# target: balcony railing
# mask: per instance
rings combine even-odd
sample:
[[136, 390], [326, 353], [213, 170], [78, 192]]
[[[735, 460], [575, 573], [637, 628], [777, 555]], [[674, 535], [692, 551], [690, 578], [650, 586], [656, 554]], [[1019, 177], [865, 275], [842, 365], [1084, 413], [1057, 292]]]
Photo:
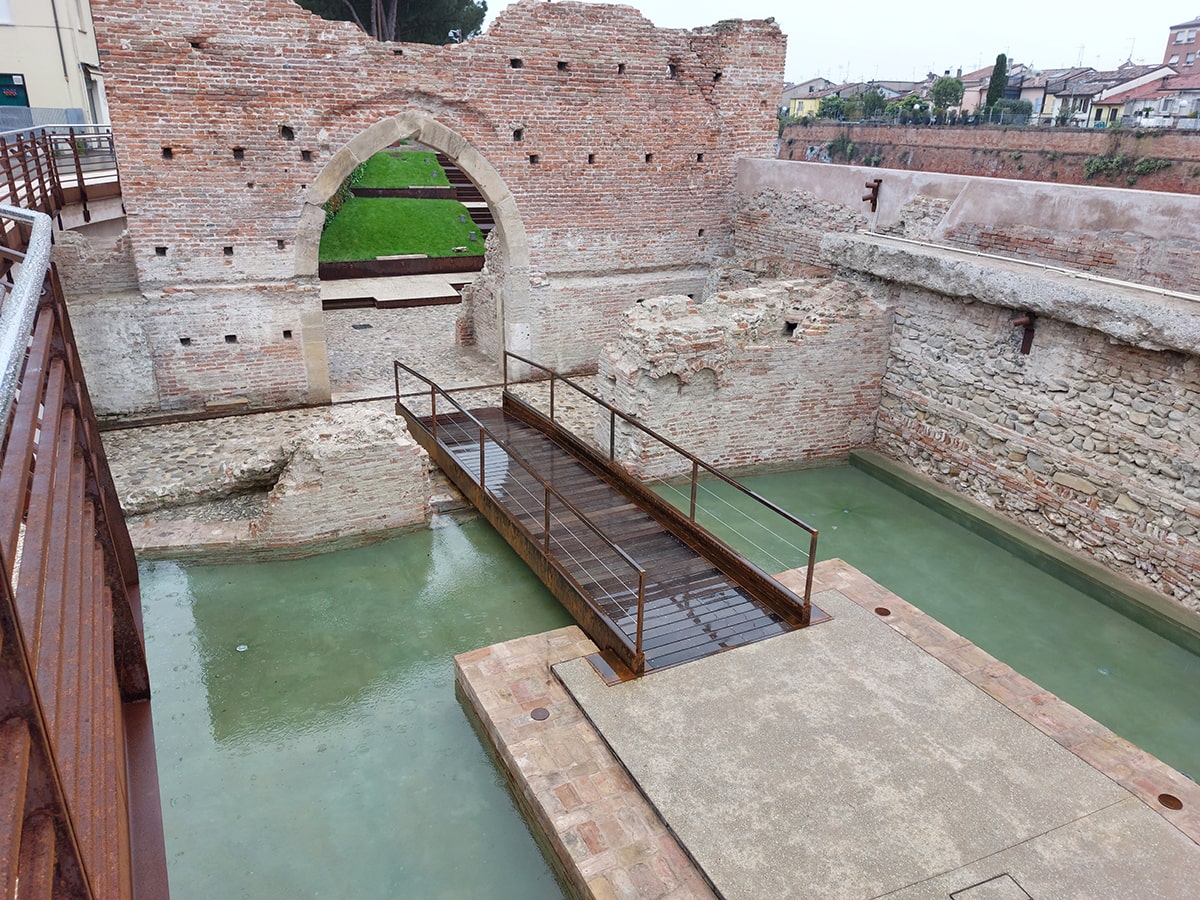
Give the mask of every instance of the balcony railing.
[[[49, 263], [52, 223], [47, 214], [0, 205], [0, 226], [6, 242], [0, 249], [0, 897], [26, 896], [119, 898], [167, 896], [165, 858], [136, 563], [102, 446], [56, 272]], [[49, 182], [35, 151], [24, 158], [43, 186]], [[42, 186], [23, 196], [35, 199]]]

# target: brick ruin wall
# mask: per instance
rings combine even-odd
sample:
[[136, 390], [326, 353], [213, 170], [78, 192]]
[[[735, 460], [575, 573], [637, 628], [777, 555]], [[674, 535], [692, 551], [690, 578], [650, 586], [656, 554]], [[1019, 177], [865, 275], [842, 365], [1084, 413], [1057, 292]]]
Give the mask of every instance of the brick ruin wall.
[[[860, 123], [842, 124], [816, 122], [809, 125], [790, 125], [784, 128], [778, 152], [779, 159], [806, 160], [826, 158], [833, 163], [851, 163], [896, 169], [1072, 184], [1124, 187], [1167, 192], [1200, 193], [1200, 132], [1189, 131], [978, 126], [899, 126]], [[1085, 168], [1090, 157], [1104, 157], [1115, 165], [1118, 157], [1124, 157], [1124, 166], [1088, 177]], [[842, 148], [847, 142], [853, 146], [851, 159]], [[1139, 173], [1137, 161], [1144, 161]]]
[[[1195, 292], [1195, 272], [1163, 264], [1195, 243], [1200, 198], [780, 162], [745, 161], [740, 169], [735, 241], [740, 257], [716, 281], [716, 295], [681, 311], [649, 302], [632, 314], [620, 339], [610, 345], [601, 364], [611, 395], [676, 436], [687, 449], [736, 464], [813, 459], [826, 432], [830, 448], [874, 447], [962, 494], [1200, 612], [1200, 300], [953, 250], [966, 222], [1007, 230], [1015, 220], [1034, 233], [1070, 234], [1077, 246], [1076, 269]], [[835, 324], [830, 332], [792, 347], [779, 333], [759, 339], [753, 323], [786, 319], [787, 302], [763, 300], [814, 292]], [[1021, 354], [1022, 329], [1013, 324], [1025, 311], [1036, 314], [1031, 352]], [[876, 213], [861, 198], [866, 177], [884, 177]], [[807, 381], [828, 376], [826, 404], [808, 402]], [[1141, 254], [1113, 250], [1112, 233]], [[680, 425], [685, 397], [695, 426]], [[1036, 247], [1013, 257], [1039, 259]], [[721, 373], [686, 382], [696, 372]], [[1096, 263], [1107, 252], [1113, 264]], [[854, 409], [848, 421], [839, 406]]]
[[631, 7], [523, 0], [503, 11], [486, 34], [450, 47], [374, 42], [349, 23], [325, 21], [284, 0], [158, 0], [149, 16], [142, 0], [94, 0], [93, 6], [119, 158], [132, 249], [147, 317], [137, 328], [146, 334], [153, 380], [134, 392], [170, 410], [244, 401], [254, 407], [328, 398], [314, 243], [322, 203], [353, 165], [400, 135], [394, 122], [434, 121], [448, 155], [489, 169], [484, 195], [508, 212], [498, 218], [509, 258], [493, 259], [507, 302], [494, 285], [483, 285], [477, 297], [501, 307], [482, 314], [481, 345], [496, 353], [502, 341], [564, 368], [590, 362], [628, 304], [649, 289], [697, 291], [714, 260], [732, 254], [732, 189], [737, 158], [773, 154], [775, 101], [782, 79], [785, 39], [773, 21], [728, 22], [689, 31], [658, 29]]

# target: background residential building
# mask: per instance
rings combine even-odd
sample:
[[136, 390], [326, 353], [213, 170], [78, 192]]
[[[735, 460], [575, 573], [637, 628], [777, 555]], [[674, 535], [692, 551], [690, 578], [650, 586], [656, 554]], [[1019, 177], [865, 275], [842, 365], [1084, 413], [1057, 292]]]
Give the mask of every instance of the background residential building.
[[0, 131], [45, 124], [107, 122], [108, 114], [89, 0], [0, 0]]

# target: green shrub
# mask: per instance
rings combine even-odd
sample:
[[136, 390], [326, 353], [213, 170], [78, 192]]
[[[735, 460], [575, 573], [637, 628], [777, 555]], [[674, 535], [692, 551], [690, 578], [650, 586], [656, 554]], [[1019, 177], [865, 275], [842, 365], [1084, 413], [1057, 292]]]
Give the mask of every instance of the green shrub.
[[325, 218], [324, 228], [328, 228], [341, 208], [352, 195], [352, 188], [358, 183], [367, 164], [363, 163], [356, 167], [343, 181], [336, 191], [324, 204]]
[[1141, 176], [1150, 174], [1163, 169], [1168, 168], [1172, 165], [1171, 161], [1165, 159], [1149, 157], [1141, 157], [1134, 165], [1133, 171], [1136, 176]]

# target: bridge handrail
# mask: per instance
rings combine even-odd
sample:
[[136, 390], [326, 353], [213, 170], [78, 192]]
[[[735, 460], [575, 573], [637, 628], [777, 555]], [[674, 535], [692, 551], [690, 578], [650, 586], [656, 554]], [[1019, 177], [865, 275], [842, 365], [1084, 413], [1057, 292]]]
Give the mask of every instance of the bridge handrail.
[[[637, 574], [638, 584], [636, 593], [637, 603], [636, 637], [633, 645], [629, 643], [623, 631], [609, 620], [615, 637], [624, 643], [638, 661], [644, 658], [642, 643], [644, 617], [646, 569], [608, 536], [606, 532], [548, 481], [529, 463], [500, 437], [450, 395], [448, 391], [418, 371], [394, 359], [394, 371], [397, 413], [402, 411], [415, 421], [416, 415], [401, 402], [400, 385], [400, 371], [404, 372], [428, 385], [430, 389], [432, 427], [431, 434], [437, 441], [437, 422], [436, 395], [441, 395], [479, 429], [481, 454], [480, 487], [490, 494], [494, 493], [487, 487], [482, 460], [484, 435], [502, 450], [540, 484], [547, 496], [543, 503], [546, 520], [543, 535], [548, 557], [557, 562], [557, 557], [549, 555], [549, 494], [553, 496], [592, 532], [621, 558]], [[582, 591], [583, 586], [571, 578]]]
[[504, 380], [506, 392], [510, 383], [508, 362], [510, 358], [548, 374], [550, 383], [550, 419], [555, 422], [555, 382], [561, 381], [609, 412], [609, 440], [608, 459], [615, 463], [615, 421], [618, 417], [689, 461], [691, 465], [689, 519], [695, 523], [698, 476], [701, 469], [737, 490], [759, 504], [810, 535], [810, 545], [803, 602], [806, 608], [810, 605], [814, 561], [816, 556], [818, 531], [798, 517], [765, 498], [707, 462], [681, 447], [568, 377], [547, 366], [507, 350], [504, 353]]
[[[2, 204], [0, 212], [0, 488], [0, 716], [9, 735], [14, 722], [27, 734], [31, 749], [23, 768], [5, 769], [0, 792], [19, 790], [25, 801], [0, 810], [0, 829], [18, 835], [45, 813], [59, 837], [29, 857], [28, 866], [39, 866], [52, 853], [63, 883], [82, 896], [130, 896], [123, 886], [128, 880], [147, 895], [166, 896], [166, 866], [152, 728], [148, 707], [149, 683], [145, 661], [136, 562], [103, 449], [58, 276], [50, 261], [52, 223], [45, 213]], [[23, 839], [20, 866], [26, 867]]]
[[[107, 125], [50, 125], [0, 132], [0, 201], [57, 216], [68, 202], [74, 202], [75, 196], [68, 198], [64, 191], [75, 191], [83, 208], [85, 222], [90, 220], [88, 189], [120, 182], [112, 130]], [[0, 244], [13, 245], [6, 238], [9, 232], [0, 228]]]
[[14, 263], [20, 263], [19, 271], [11, 283], [0, 282], [0, 446], [6, 433], [9, 412], [17, 390], [20, 372], [44, 281], [50, 262], [52, 226], [49, 215], [0, 204], [0, 220], [8, 219], [30, 229], [30, 239], [25, 253], [0, 246], [0, 278], [8, 274]]

